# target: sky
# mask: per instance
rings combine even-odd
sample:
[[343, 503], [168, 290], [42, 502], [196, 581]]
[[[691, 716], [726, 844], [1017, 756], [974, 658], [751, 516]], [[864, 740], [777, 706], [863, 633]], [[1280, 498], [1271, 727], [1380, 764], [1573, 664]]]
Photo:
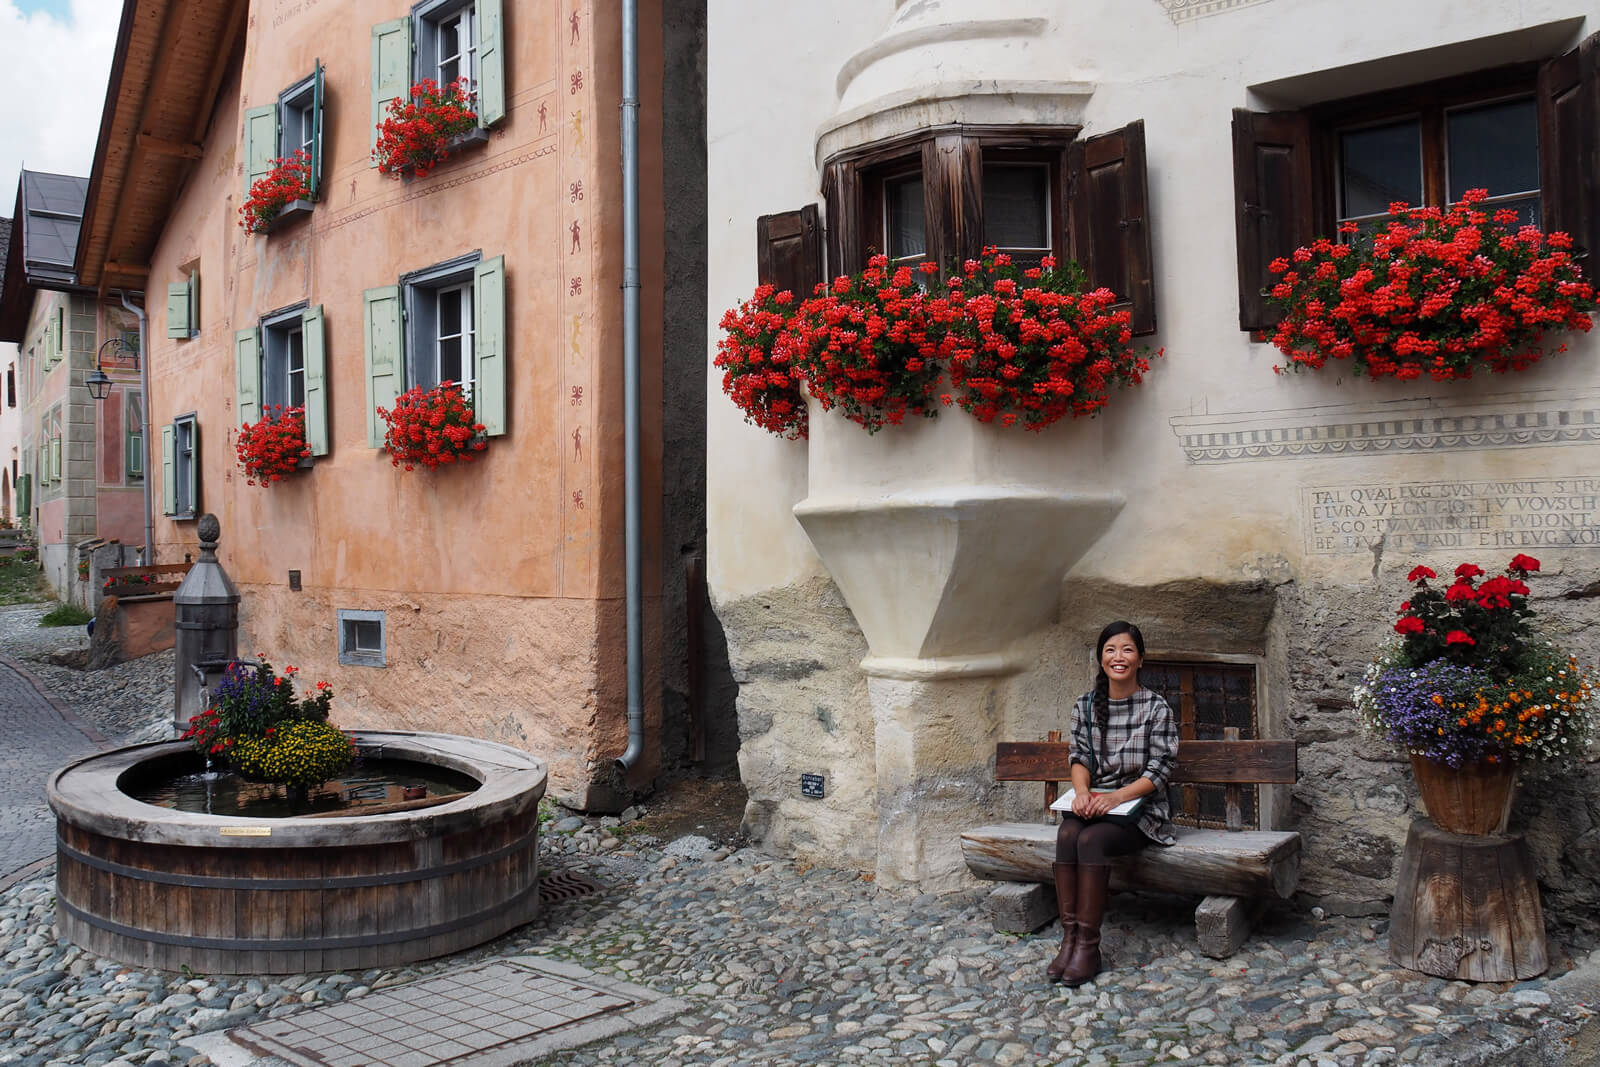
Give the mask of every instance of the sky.
[[122, 10], [121, 0], [0, 0], [0, 99], [7, 102], [0, 110], [0, 216], [11, 215], [21, 168], [89, 176], [106, 92], [109, 65]]

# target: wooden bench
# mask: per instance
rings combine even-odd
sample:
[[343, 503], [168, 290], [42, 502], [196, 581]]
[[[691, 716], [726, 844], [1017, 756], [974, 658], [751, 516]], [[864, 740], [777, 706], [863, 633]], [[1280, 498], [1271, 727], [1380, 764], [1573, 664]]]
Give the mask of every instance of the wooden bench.
[[[1291, 897], [1297, 885], [1301, 838], [1297, 832], [1242, 829], [1242, 789], [1245, 784], [1292, 784], [1298, 776], [1294, 741], [1243, 741], [1234, 738], [1220, 741], [1180, 741], [1172, 784], [1223, 784], [1226, 788], [1226, 830], [1175, 827], [1177, 843], [1165, 847], [1153, 844], [1112, 864], [1111, 887], [1205, 895], [1194, 916], [1201, 951], [1214, 958], [1227, 958], [1242, 944], [1258, 909], [1251, 901]], [[1056, 917], [1052, 872], [1057, 830], [1053, 823], [1002, 823], [976, 827], [961, 834], [961, 848], [968, 867], [978, 878], [1029, 885], [1000, 887], [991, 898], [991, 915], [997, 929], [1034, 931]], [[1070, 746], [1054, 731], [1045, 742], [1001, 742], [997, 747], [995, 777], [998, 781], [1044, 781], [1046, 807], [1056, 799], [1061, 781], [1070, 783]]]

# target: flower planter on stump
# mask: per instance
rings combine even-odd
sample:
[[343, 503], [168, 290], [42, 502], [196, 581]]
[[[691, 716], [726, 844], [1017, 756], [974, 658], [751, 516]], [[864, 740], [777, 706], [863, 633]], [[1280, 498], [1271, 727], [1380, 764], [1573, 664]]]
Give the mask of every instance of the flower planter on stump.
[[1515, 765], [1507, 759], [1492, 763], [1485, 760], [1455, 768], [1412, 754], [1410, 760], [1428, 817], [1439, 828], [1450, 833], [1479, 836], [1504, 832], [1508, 820], [1515, 779]]

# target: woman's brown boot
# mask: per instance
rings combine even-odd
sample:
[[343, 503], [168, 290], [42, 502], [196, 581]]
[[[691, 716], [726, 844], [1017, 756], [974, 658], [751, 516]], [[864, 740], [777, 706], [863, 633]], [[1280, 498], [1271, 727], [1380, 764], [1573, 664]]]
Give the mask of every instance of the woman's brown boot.
[[1052, 865], [1059, 915], [1063, 934], [1059, 951], [1047, 969], [1047, 974], [1052, 981], [1061, 981], [1074, 947], [1077, 928], [1077, 868], [1075, 864], [1057, 862]]
[[1109, 867], [1105, 865], [1078, 865], [1077, 870], [1076, 891], [1076, 936], [1071, 954], [1062, 973], [1062, 982], [1071, 987], [1079, 986], [1091, 980], [1100, 972], [1102, 963], [1100, 950], [1101, 928], [1105, 910], [1109, 878]]

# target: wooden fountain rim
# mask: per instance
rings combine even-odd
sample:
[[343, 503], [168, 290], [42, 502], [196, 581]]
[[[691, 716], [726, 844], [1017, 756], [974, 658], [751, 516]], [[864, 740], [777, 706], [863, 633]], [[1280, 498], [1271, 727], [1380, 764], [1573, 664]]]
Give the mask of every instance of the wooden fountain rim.
[[440, 766], [466, 774], [479, 782], [479, 789], [448, 803], [421, 809], [378, 814], [332, 816], [315, 820], [214, 815], [182, 811], [144, 803], [121, 791], [119, 782], [126, 773], [143, 763], [180, 756], [193, 750], [188, 741], [157, 742], [125, 747], [80, 758], [55, 771], [47, 781], [47, 799], [54, 814], [65, 823], [106, 836], [152, 844], [246, 848], [353, 846], [397, 842], [469, 830], [535, 811], [547, 784], [547, 763], [523, 751], [494, 742], [442, 733], [361, 730], [350, 732], [363, 757], [408, 760]]

